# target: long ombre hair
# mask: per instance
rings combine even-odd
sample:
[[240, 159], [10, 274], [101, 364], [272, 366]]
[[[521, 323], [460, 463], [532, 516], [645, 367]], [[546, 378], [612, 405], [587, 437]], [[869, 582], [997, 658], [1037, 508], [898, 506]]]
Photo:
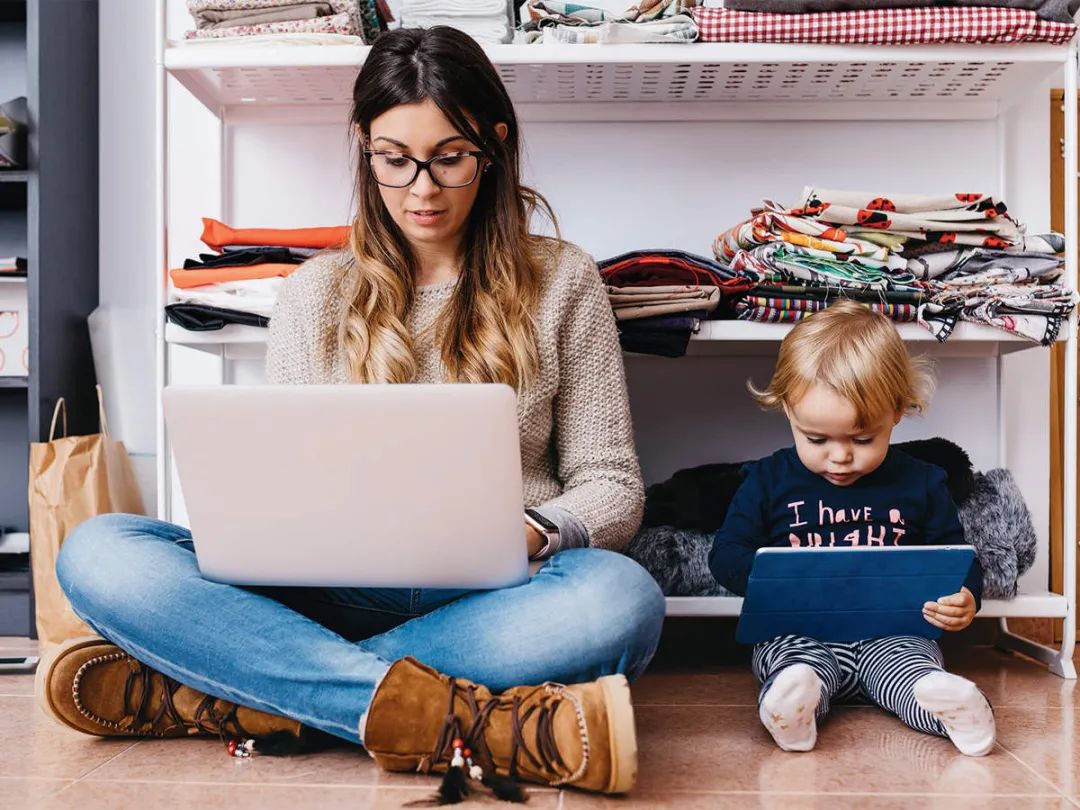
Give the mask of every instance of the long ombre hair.
[[[463, 264], [455, 292], [436, 322], [436, 340], [450, 381], [508, 383], [520, 391], [531, 382], [539, 364], [533, 312], [538, 299], [542, 273], [541, 238], [530, 234], [529, 221], [538, 209], [556, 224], [551, 208], [539, 194], [520, 183], [520, 140], [516, 116], [509, 95], [484, 52], [469, 36], [446, 26], [424, 30], [404, 29], [383, 34], [373, 46], [354, 85], [352, 122], [363, 144], [370, 140], [371, 121], [395, 106], [431, 100], [464, 136], [481, 148], [491, 166], [474, 181], [481, 184], [467, 224]], [[358, 152], [357, 196], [358, 213], [352, 227], [350, 246], [355, 261], [342, 268], [339, 281], [347, 306], [336, 339], [344, 350], [353, 381], [365, 383], [405, 383], [413, 379], [416, 369], [412, 338], [406, 324], [415, 296], [416, 257], [383, 203], [367, 160]], [[501, 122], [507, 126], [506, 138], [500, 138], [495, 128]]]

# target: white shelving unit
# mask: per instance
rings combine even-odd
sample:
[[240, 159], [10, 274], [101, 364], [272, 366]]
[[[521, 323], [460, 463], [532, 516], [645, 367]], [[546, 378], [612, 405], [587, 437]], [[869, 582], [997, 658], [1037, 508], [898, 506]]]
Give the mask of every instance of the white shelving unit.
[[[1007, 174], [1008, 130], [1004, 117], [1011, 106], [1050, 77], [1060, 77], [1067, 99], [1077, 96], [1077, 53], [1074, 46], [1013, 45], [1009, 46], [885, 47], [696, 44], [689, 46], [645, 45], [591, 46], [498, 46], [487, 49], [524, 121], [608, 124], [654, 122], [748, 122], [997, 121], [997, 161], [986, 180], [1004, 194]], [[231, 157], [226, 135], [229, 126], [266, 115], [281, 122], [343, 120], [326, 114], [349, 103], [353, 79], [367, 52], [366, 47], [241, 47], [189, 45], [163, 48], [161, 57], [160, 252], [166, 258], [166, 75], [173, 77], [216, 117], [221, 129], [219, 160], [223, 199], [231, 199], [226, 179]], [[1010, 601], [986, 600], [981, 615], [1001, 619], [1000, 645], [1045, 661], [1056, 674], [1074, 679], [1076, 527], [1076, 316], [1062, 339], [1067, 339], [1065, 444], [1064, 593], [1027, 592]], [[917, 349], [945, 356], [996, 358], [999, 436], [1005, 435], [1003, 358], [1033, 345], [988, 327], [962, 323], [946, 344], [939, 344], [925, 331], [911, 324], [900, 326], [901, 335]], [[225, 360], [256, 360], [264, 354], [265, 330], [234, 325], [214, 333], [192, 333], [161, 321], [158, 337], [158, 387], [168, 380], [170, 348], [184, 346], [215, 354], [223, 360], [221, 382], [228, 382]], [[708, 322], [696, 337], [690, 354], [752, 355], [772, 353], [787, 331], [786, 326], [737, 322]], [[1060, 650], [1038, 645], [1009, 633], [1009, 617], [1051, 617], [1064, 619], [1065, 637]], [[742, 601], [737, 598], [669, 598], [670, 616], [736, 616]], [[1067, 284], [1077, 287], [1076, 184], [1066, 183]], [[158, 424], [159, 510], [163, 518], [171, 518], [168, 444], [159, 405]], [[1077, 176], [1077, 133], [1074, 117], [1066, 116], [1065, 177]], [[159, 303], [166, 303], [163, 272]], [[162, 10], [161, 41], [165, 41]]]

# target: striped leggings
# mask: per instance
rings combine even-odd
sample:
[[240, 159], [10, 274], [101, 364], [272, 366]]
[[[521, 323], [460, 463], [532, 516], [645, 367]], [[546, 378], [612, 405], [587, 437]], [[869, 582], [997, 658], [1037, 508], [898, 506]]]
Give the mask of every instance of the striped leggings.
[[759, 701], [782, 669], [797, 663], [810, 665], [822, 682], [822, 695], [817, 714], [819, 722], [828, 714], [830, 703], [872, 703], [894, 714], [909, 727], [928, 734], [947, 736], [944, 726], [932, 715], [917, 704], [913, 691], [914, 684], [923, 676], [943, 669], [943, 660], [939, 647], [934, 641], [915, 636], [897, 636], [846, 643], [824, 643], [804, 637], [789, 634], [755, 646], [753, 654], [753, 671], [762, 684]]

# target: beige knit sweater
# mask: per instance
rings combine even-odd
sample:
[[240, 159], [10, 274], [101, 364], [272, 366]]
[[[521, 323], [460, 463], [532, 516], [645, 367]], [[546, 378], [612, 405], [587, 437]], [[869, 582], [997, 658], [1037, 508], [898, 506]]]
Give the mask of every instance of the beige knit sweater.
[[[565, 509], [585, 527], [591, 546], [620, 550], [627, 544], [640, 525], [644, 500], [642, 480], [634, 446], [623, 362], [613, 315], [593, 259], [576, 246], [550, 243], [536, 320], [540, 367], [534, 383], [518, 396], [518, 420], [526, 507], [549, 506]], [[310, 260], [290, 276], [282, 286], [269, 326], [267, 377], [272, 384], [350, 383], [343, 351], [325, 352], [326, 336], [335, 332], [345, 304], [333, 285], [334, 269], [352, 257], [345, 251], [324, 253]], [[456, 281], [419, 288], [408, 325], [414, 337], [418, 370], [414, 383], [445, 382], [445, 370], [431, 334], [434, 321], [455, 290]]]

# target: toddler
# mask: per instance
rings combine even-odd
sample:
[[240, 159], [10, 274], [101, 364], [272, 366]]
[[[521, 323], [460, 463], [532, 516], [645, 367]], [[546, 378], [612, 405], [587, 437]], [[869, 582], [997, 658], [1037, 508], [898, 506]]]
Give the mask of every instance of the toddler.
[[[751, 389], [763, 407], [782, 409], [790, 423], [795, 444], [749, 466], [714, 542], [709, 563], [716, 580], [733, 592], [744, 595], [756, 550], [763, 547], [832, 547], [964, 544], [966, 540], [942, 470], [889, 447], [892, 430], [905, 414], [924, 410], [931, 379], [918, 361], [912, 359], [890, 321], [855, 302], [840, 302], [798, 323], [783, 341], [772, 380], [765, 391]], [[868, 700], [894, 714], [914, 730], [949, 737], [962, 753], [976, 757], [989, 753], [996, 737], [991, 706], [973, 682], [946, 672], [937, 643], [913, 635], [873, 638], [851, 643], [826, 643], [790, 634], [755, 646], [752, 667], [761, 684], [758, 716], [782, 750], [809, 751], [816, 745], [817, 721], [825, 717], [831, 702]], [[980, 606], [983, 570], [976, 559], [960, 592], [924, 604], [923, 615], [930, 624], [952, 632], [968, 627]]]

